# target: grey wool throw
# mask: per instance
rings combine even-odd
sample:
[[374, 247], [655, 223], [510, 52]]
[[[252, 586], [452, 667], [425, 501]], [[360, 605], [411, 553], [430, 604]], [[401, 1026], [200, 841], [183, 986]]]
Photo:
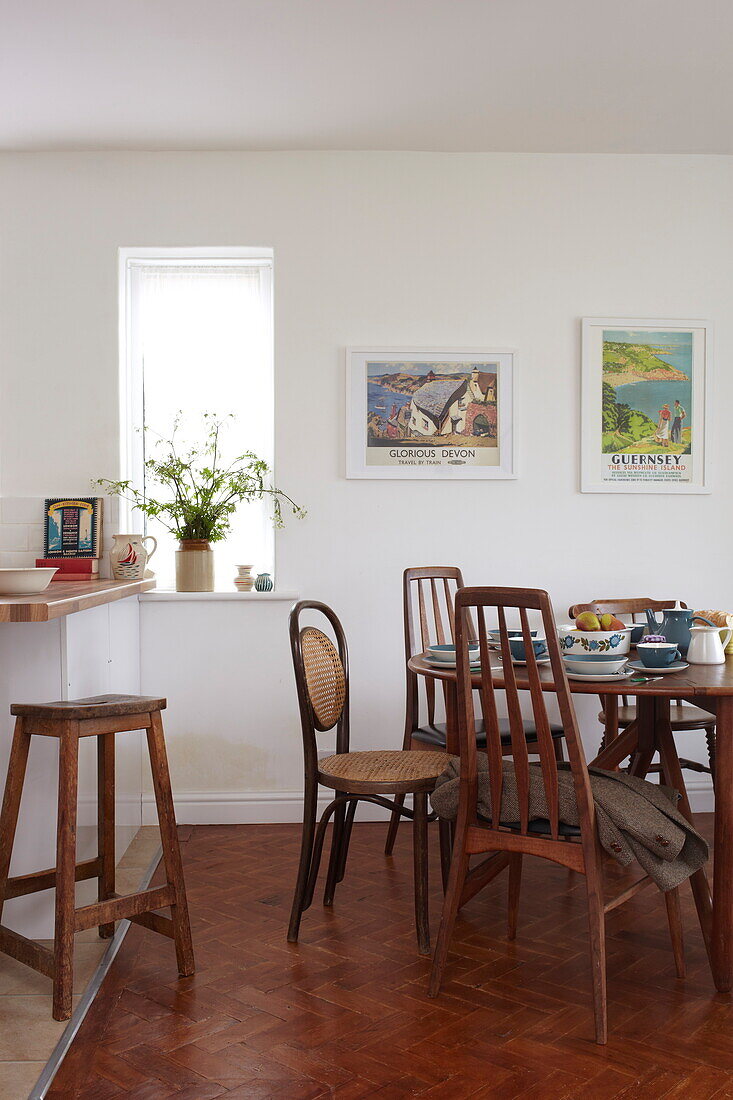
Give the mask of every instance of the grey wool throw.
[[[623, 773], [588, 767], [601, 846], [624, 867], [635, 858], [663, 892], [675, 888], [702, 866], [708, 858], [708, 844], [674, 805], [679, 796], [676, 791]], [[459, 757], [452, 757], [446, 769], [438, 778], [431, 799], [432, 807], [440, 818], [455, 819], [458, 810], [460, 763]], [[579, 823], [573, 776], [567, 763], [559, 763], [558, 771], [559, 821], [566, 825], [577, 827]], [[518, 822], [520, 818], [514, 763], [506, 758], [503, 762], [503, 780], [500, 821], [509, 823]], [[549, 815], [540, 765], [530, 763], [529, 820], [547, 819]], [[478, 815], [490, 820], [492, 812], [487, 756], [484, 752], [478, 752]]]

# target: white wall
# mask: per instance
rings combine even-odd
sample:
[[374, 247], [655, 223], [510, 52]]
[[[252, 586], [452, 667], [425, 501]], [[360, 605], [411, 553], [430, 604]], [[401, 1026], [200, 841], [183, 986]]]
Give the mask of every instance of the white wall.
[[[733, 159], [727, 157], [414, 154], [10, 154], [0, 160], [0, 364], [0, 488], [6, 498], [86, 489], [90, 477], [117, 471], [117, 251], [118, 246], [264, 245], [275, 247], [277, 480], [310, 514], [277, 537], [279, 584], [334, 604], [352, 640], [354, 740], [361, 746], [399, 743], [403, 705], [399, 577], [405, 565], [458, 562], [469, 581], [548, 587], [562, 616], [570, 602], [600, 595], [679, 595], [691, 605], [733, 607], [733, 581], [729, 567], [731, 466], [726, 445], [732, 406]], [[144, 689], [168, 692], [173, 780], [186, 791], [293, 790], [299, 775], [298, 738], [285, 635], [285, 607], [147, 604], [142, 615]], [[711, 318], [716, 324], [717, 364], [713, 393], [712, 495], [689, 498], [578, 494], [579, 318], [585, 315]], [[516, 398], [520, 478], [514, 482], [349, 482], [344, 479], [342, 348], [346, 345], [516, 346], [520, 353]], [[594, 703], [580, 707], [591, 745], [598, 739]], [[223, 692], [205, 729], [202, 715], [214, 683]]]

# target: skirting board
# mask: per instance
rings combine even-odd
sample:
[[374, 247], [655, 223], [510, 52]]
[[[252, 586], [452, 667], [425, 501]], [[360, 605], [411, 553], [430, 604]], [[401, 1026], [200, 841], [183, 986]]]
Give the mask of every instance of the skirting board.
[[[202, 825], [209, 824], [269, 824], [302, 822], [303, 810], [303, 791], [285, 791], [206, 792], [182, 791], [174, 792], [175, 811], [178, 824]], [[387, 821], [389, 814], [382, 807], [368, 803], [359, 803], [356, 819], [362, 821]], [[144, 792], [142, 807], [142, 825], [153, 825], [157, 823], [157, 814], [153, 792]], [[319, 792], [318, 809], [319, 815], [336, 794], [323, 789]]]
[[[303, 796], [301, 791], [283, 791], [208, 792], [180, 791], [174, 797], [177, 820], [179, 824], [203, 825], [208, 824], [269, 824], [302, 822]], [[709, 778], [690, 778], [686, 786], [694, 812], [711, 812], [714, 808], [714, 798]], [[382, 821], [387, 819], [388, 813], [380, 807], [367, 803], [360, 803], [356, 819], [363, 821]], [[158, 821], [153, 793], [147, 791], [143, 794], [142, 825], [154, 825]], [[319, 793], [319, 814], [331, 799], [331, 792], [323, 790]]]

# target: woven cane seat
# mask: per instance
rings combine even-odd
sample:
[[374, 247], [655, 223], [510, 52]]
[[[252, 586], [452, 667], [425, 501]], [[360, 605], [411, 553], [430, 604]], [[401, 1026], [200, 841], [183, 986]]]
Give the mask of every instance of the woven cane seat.
[[336, 754], [319, 761], [319, 779], [327, 785], [346, 790], [354, 783], [373, 786], [376, 790], [396, 786], [414, 785], [425, 789], [431, 789], [435, 779], [445, 770], [450, 758], [446, 753], [432, 751], [373, 750]]
[[[714, 729], [716, 722], [715, 715], [696, 706], [670, 705], [670, 720], [673, 730], [691, 730]], [[623, 729], [637, 719], [636, 707], [632, 706], [618, 706], [618, 726]], [[602, 711], [598, 716], [600, 723], [605, 723], [605, 715]]]

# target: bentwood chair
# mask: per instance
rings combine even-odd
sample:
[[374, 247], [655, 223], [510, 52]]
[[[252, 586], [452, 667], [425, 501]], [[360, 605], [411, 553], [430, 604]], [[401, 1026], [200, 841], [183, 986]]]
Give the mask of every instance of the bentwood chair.
[[[435, 680], [412, 673], [408, 666], [410, 658], [427, 650], [429, 645], [455, 641], [454, 620], [455, 591], [465, 586], [460, 568], [435, 566], [408, 568], [403, 575], [403, 611], [406, 677], [406, 709], [403, 748], [421, 748], [425, 745], [444, 750], [446, 746], [447, 724], [436, 720]], [[385, 854], [391, 855], [399, 826], [400, 816], [397, 807], [391, 816], [385, 847]], [[550, 727], [558, 760], [562, 760], [562, 726], [552, 722]], [[508, 719], [499, 719], [505, 753], [509, 752], [511, 740]], [[537, 733], [532, 720], [525, 720], [524, 729], [528, 744], [537, 745]], [[476, 721], [477, 744], [486, 745], [486, 736], [482, 721]], [[469, 620], [470, 638], [475, 641], [475, 632]], [[444, 702], [448, 706], [448, 697], [444, 695]]]
[[[670, 722], [673, 732], [703, 730], [706, 738], [709, 766], [681, 757], [679, 763], [683, 769], [711, 775], [714, 785], [715, 779], [716, 732], [716, 719], [714, 714], [694, 705], [684, 705], [682, 699], [676, 699], [670, 708]], [[622, 598], [618, 599], [599, 599], [586, 604], [577, 604], [570, 607], [569, 616], [573, 621], [581, 612], [590, 611], [598, 615], [608, 612], [622, 618], [628, 618], [631, 623], [645, 621], [641, 617], [647, 608], [657, 612], [676, 605], [674, 600], [653, 600], [646, 598]], [[597, 718], [604, 726], [604, 733], [601, 744], [603, 748], [608, 739], [616, 736], [619, 730], [625, 730], [636, 718], [636, 708], [630, 704], [628, 696], [621, 696], [621, 706], [618, 706], [618, 697], [600, 695], [602, 710]], [[660, 764], [649, 767], [649, 772], [659, 772]], [[684, 603], [680, 603], [682, 609], [688, 606]]]
[[[438, 995], [457, 913], [461, 905], [471, 855], [495, 852], [496, 872], [509, 865], [508, 938], [515, 938], [523, 854], [543, 857], [586, 876], [596, 1041], [602, 1045], [607, 1039], [605, 915], [649, 883], [646, 875], [615, 898], [604, 903], [602, 859], [590, 781], [572, 700], [556, 634], [552, 605], [546, 591], [514, 588], [465, 588], [456, 597], [457, 690], [460, 751], [460, 791], [452, 861], [430, 981], [430, 996]], [[519, 820], [502, 818], [503, 772], [504, 747], [497, 713], [497, 700], [486, 637], [485, 609], [497, 610], [501, 637], [502, 669], [511, 733], [511, 760], [506, 763], [515, 777]], [[559, 813], [558, 763], [554, 754], [546, 703], [548, 697], [558, 701], [578, 812], [578, 827], [561, 823]], [[539, 761], [549, 818], [531, 819], [529, 755], [520, 708], [520, 689], [530, 696], [537, 732]], [[468, 651], [470, 613], [477, 612], [481, 662], [479, 700], [487, 736], [485, 748], [477, 745], [475, 736], [474, 695]], [[521, 673], [529, 688], [519, 689], [511, 660], [506, 618], [507, 609], [518, 609], [529, 661]], [[542, 683], [530, 640], [528, 610], [539, 611], [545, 628], [552, 671], [552, 684]], [[685, 976], [678, 888], [665, 893], [677, 975]], [[491, 818], [480, 817], [478, 810], [478, 759], [485, 752], [490, 792]], [[491, 867], [480, 867], [484, 881], [489, 881]]]
[[[300, 860], [287, 940], [297, 942], [302, 914], [312, 903], [326, 830], [332, 815], [334, 823], [323, 904], [331, 907], [337, 883], [343, 879], [354, 815], [359, 801], [371, 802], [391, 810], [396, 809], [396, 797], [412, 796], [414, 807], [410, 810], [399, 804], [399, 814], [413, 819], [413, 839], [416, 925], [419, 953], [430, 953], [428, 910], [428, 795], [450, 758], [440, 751], [407, 752], [400, 750], [350, 751], [348, 651], [343, 627], [333, 610], [321, 602], [299, 601], [290, 612], [289, 628], [303, 736], [305, 793]], [[335, 729], [335, 754], [319, 761], [316, 734]], [[448, 822], [441, 822], [440, 833], [443, 879], [446, 883], [450, 853], [450, 831]], [[303, 612], [313, 612], [331, 628], [336, 641], [335, 646], [326, 633], [313, 626], [300, 626]], [[336, 792], [316, 825], [316, 807], [319, 784]]]

